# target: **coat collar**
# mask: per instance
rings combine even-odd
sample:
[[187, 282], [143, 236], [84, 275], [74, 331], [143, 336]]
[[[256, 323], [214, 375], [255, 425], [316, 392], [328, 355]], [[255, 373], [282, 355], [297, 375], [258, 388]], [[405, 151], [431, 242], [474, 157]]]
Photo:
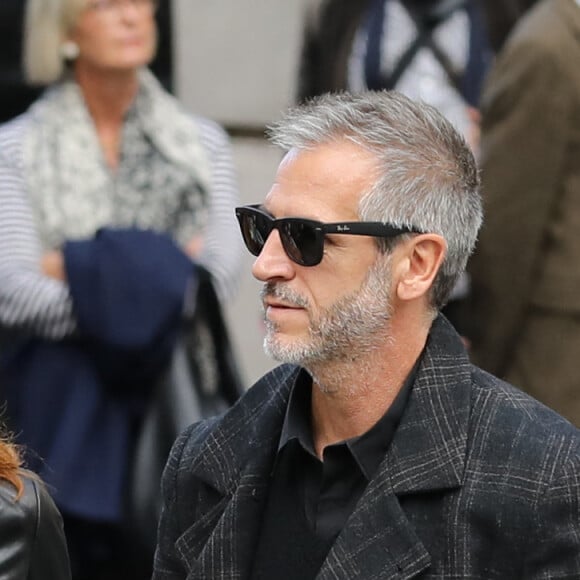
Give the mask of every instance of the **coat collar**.
[[434, 322], [417, 376], [409, 403], [381, 469], [382, 476], [391, 478], [393, 490], [397, 495], [454, 488], [460, 486], [463, 480], [469, 416], [471, 404], [471, 366], [461, 340], [447, 321], [441, 317]]
[[[320, 580], [355, 577], [363, 570], [366, 577], [412, 578], [429, 565], [430, 559], [400, 505], [400, 497], [415, 493], [456, 488], [461, 485], [463, 477], [470, 406], [470, 364], [460, 339], [444, 318], [440, 317], [433, 324], [409, 402], [388, 453], [330, 552], [318, 576]], [[300, 370], [284, 364], [257, 383], [225, 417], [207, 440], [192, 468], [198, 477], [222, 497], [180, 539], [182, 558], [198, 573], [204, 569], [211, 576], [216, 570], [215, 554], [220, 554], [219, 577], [243, 578], [250, 565], [259, 526], [261, 510], [266, 496], [271, 465], [275, 454], [290, 390]]]
[[[262, 473], [269, 476], [269, 468], [263, 469], [275, 454], [291, 389], [301, 369], [292, 365], [282, 365], [269, 373], [253, 386], [225, 416], [203, 446], [192, 468], [197, 478], [203, 481], [222, 495], [232, 495], [237, 489], [244, 474], [251, 473]], [[218, 448], [222, 453], [215, 453]]]
[[[459, 486], [462, 481], [470, 404], [470, 382], [471, 366], [459, 337], [443, 317], [439, 317], [433, 324], [408, 404], [388, 453], [379, 470], [378, 477], [389, 476], [396, 494], [436, 490]], [[202, 449], [195, 470], [200, 478], [225, 496], [234, 492], [243, 473], [253, 470], [262, 463], [272, 458], [277, 446], [290, 392], [300, 370], [292, 365], [282, 365], [261, 379], [226, 416], [206, 443], [208, 450], [215, 448], [231, 451], [227, 457]]]

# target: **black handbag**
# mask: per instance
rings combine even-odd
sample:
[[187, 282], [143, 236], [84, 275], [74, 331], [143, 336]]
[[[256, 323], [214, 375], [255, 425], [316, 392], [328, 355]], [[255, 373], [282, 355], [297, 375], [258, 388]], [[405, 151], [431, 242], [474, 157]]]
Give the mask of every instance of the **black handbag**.
[[138, 431], [129, 478], [129, 489], [127, 523], [135, 540], [139, 558], [152, 557], [156, 545], [157, 524], [161, 509], [161, 495], [160, 484], [163, 470], [173, 444], [179, 434], [189, 425], [202, 419], [220, 414], [232, 405], [242, 393], [242, 384], [229, 339], [221, 308], [208, 273], [201, 269], [197, 287], [194, 314], [185, 320], [168, 368], [154, 389], [147, 409]]

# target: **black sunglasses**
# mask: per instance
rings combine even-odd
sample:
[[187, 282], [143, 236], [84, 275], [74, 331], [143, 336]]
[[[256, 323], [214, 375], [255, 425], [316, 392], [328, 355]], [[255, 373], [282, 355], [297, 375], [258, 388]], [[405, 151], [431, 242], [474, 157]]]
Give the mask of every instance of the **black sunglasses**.
[[255, 256], [259, 255], [273, 229], [278, 230], [283, 248], [290, 259], [301, 266], [314, 266], [320, 263], [323, 257], [324, 245], [325, 234], [361, 235], [385, 238], [389, 238], [408, 233], [420, 233], [415, 230], [403, 227], [396, 227], [387, 223], [379, 222], [351, 222], [323, 223], [313, 220], [301, 218], [285, 218], [275, 219], [263, 210], [260, 205], [250, 205], [236, 208], [236, 215], [239, 222], [244, 241], [249, 251]]

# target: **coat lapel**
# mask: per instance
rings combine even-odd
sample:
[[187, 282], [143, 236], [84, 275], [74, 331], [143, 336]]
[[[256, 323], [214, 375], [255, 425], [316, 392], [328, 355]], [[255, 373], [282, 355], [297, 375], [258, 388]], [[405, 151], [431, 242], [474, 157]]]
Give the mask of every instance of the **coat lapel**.
[[400, 505], [399, 500], [393, 493], [387, 480], [378, 478], [371, 484], [359, 506], [349, 519], [348, 523], [337, 539], [317, 577], [317, 580], [349, 580], [353, 578], [403, 580], [413, 578], [428, 567], [430, 563], [430, 557], [406, 517]]
[[264, 502], [266, 497], [268, 478], [243, 475], [233, 495], [221, 497], [204, 516], [197, 520], [177, 542], [177, 548], [189, 571], [188, 578], [203, 579], [221, 578], [230, 580], [248, 578], [250, 573], [256, 540], [258, 536]]
[[461, 485], [463, 478], [471, 402], [471, 366], [460, 338], [445, 319], [439, 317], [434, 323], [418, 372], [408, 406], [391, 445], [385, 461], [380, 472], [390, 477], [395, 495], [399, 496], [410, 493], [426, 492], [456, 488]]
[[316, 580], [362, 578], [366, 580], [385, 578], [396, 580], [412, 579], [429, 567], [431, 559], [401, 505], [402, 496], [457, 488], [462, 484], [465, 461], [468, 422], [470, 409], [470, 364], [459, 338], [444, 319], [440, 318], [435, 321], [418, 371], [409, 403], [387, 454], [329, 554]]

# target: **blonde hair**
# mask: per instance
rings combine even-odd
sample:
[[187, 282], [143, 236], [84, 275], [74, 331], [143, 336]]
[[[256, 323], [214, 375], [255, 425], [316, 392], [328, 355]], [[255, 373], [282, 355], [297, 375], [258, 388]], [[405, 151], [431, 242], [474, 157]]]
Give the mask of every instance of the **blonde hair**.
[[74, 26], [80, 13], [86, 5], [87, 0], [27, 0], [24, 28], [23, 62], [25, 77], [29, 83], [35, 85], [47, 85], [60, 80], [65, 71], [65, 63], [61, 53], [61, 46]]

